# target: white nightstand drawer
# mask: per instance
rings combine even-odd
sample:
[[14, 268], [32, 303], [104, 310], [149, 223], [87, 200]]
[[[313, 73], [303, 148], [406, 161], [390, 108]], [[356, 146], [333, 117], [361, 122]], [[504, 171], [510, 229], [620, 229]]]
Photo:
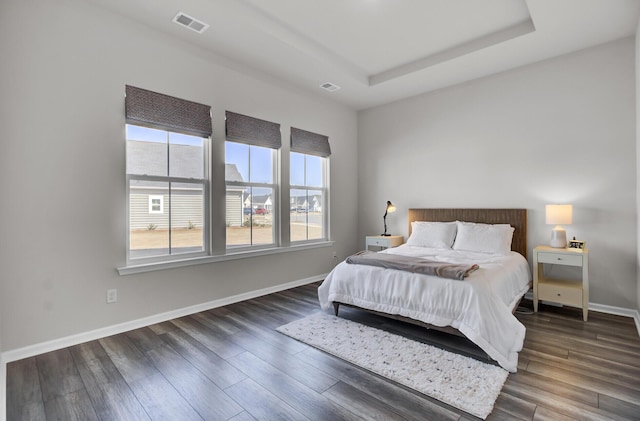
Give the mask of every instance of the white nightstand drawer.
[[365, 240], [365, 249], [369, 251], [369, 247], [385, 248], [389, 248], [394, 247], [401, 245], [405, 241], [403, 236], [390, 235], [392, 236], [367, 236]]
[[538, 252], [538, 262], [543, 263], [556, 264], [572, 266], [577, 266], [581, 267], [583, 264], [583, 259], [582, 255], [575, 255], [564, 253], [542, 252]]
[[369, 239], [369, 245], [381, 247], [389, 247], [389, 241], [388, 239], [378, 238], [371, 238], [373, 239]]
[[538, 299], [548, 301], [555, 302], [572, 306], [579, 307], [583, 307], [583, 292], [580, 284], [574, 285], [567, 283], [560, 284], [553, 282], [548, 283], [538, 283]]

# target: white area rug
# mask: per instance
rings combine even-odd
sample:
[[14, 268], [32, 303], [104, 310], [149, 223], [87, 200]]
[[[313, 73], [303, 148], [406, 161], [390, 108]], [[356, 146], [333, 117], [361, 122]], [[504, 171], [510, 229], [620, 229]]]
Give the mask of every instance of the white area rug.
[[508, 374], [504, 369], [397, 335], [324, 313], [318, 313], [276, 328], [278, 331], [401, 384], [476, 416], [485, 419], [491, 412]]

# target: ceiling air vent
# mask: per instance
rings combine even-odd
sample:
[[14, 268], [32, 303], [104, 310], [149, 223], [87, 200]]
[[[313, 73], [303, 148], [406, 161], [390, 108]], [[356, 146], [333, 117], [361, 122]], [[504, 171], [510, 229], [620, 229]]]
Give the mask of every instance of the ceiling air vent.
[[327, 82], [320, 85], [321, 88], [326, 90], [330, 92], [332, 92], [336, 91], [340, 89], [340, 87], [332, 83], [328, 82]]
[[178, 12], [178, 14], [173, 18], [173, 22], [174, 22], [190, 29], [198, 33], [203, 33], [210, 25], [196, 19], [182, 12]]

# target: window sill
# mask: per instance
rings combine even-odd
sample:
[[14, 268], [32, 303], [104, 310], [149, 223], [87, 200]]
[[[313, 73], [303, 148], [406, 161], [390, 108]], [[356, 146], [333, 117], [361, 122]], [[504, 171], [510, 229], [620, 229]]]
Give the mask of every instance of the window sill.
[[236, 252], [230, 252], [224, 255], [198, 257], [180, 260], [162, 262], [158, 262], [136, 265], [130, 265], [122, 267], [116, 269], [119, 275], [127, 275], [146, 272], [189, 266], [219, 262], [267, 255], [291, 252], [332, 246], [335, 241], [324, 241], [320, 242], [265, 249]]

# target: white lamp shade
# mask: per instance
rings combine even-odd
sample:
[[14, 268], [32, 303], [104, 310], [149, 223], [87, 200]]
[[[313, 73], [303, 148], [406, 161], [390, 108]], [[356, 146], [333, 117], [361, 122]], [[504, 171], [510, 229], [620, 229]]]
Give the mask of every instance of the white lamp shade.
[[555, 225], [568, 225], [572, 223], [572, 205], [568, 204], [569, 205], [546, 205], [546, 224]]
[[550, 246], [557, 248], [564, 248], [567, 246], [566, 233], [565, 229], [560, 225], [567, 225], [572, 223], [572, 205], [546, 205], [546, 224], [556, 225], [551, 234]]

